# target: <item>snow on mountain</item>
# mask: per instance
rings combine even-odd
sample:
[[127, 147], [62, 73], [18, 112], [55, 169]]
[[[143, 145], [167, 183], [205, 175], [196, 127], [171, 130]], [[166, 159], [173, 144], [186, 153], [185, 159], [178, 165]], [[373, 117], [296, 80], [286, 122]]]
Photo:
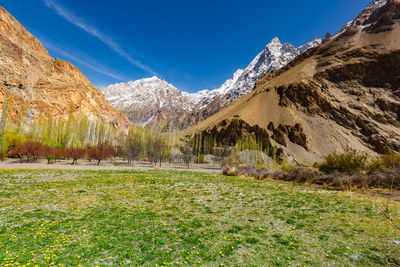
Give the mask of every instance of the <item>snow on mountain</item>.
[[[315, 38], [313, 39], [307, 43], [297, 48], [299, 54], [302, 54], [308, 50], [312, 48], [316, 47], [320, 45], [322, 41], [320, 38]], [[325, 38], [329, 38], [330, 37], [326, 37], [327, 35], [325, 37]], [[328, 32], [327, 34], [329, 34]]]
[[282, 44], [278, 38], [274, 38], [265, 48], [262, 52], [257, 55], [255, 59], [251, 62], [245, 70], [239, 69], [234, 75], [232, 79], [226, 81], [221, 87], [210, 92], [211, 94], [216, 93], [226, 95], [226, 99], [223, 104], [225, 105], [247, 94], [252, 91], [257, 80], [267, 73], [277, 70], [285, 66], [296, 57], [309, 49], [321, 45], [322, 40], [318, 38], [314, 38], [309, 42], [297, 48], [293, 47], [290, 43], [284, 43]]
[[369, 26], [368, 21], [372, 14], [377, 10], [384, 6], [389, 1], [387, 0], [377, 0], [372, 2], [367, 6], [368, 7], [362, 11], [355, 19], [349, 22], [344, 26], [342, 28], [334, 37], [336, 37], [342, 34], [349, 29], [356, 26], [364, 27]]
[[145, 126], [155, 119], [158, 121], [168, 121], [168, 116], [164, 116], [160, 113], [173, 113], [169, 117], [176, 119], [175, 116], [191, 110], [193, 106], [189, 100], [187, 94], [182, 92], [167, 82], [156, 77], [155, 77], [111, 85], [106, 88], [102, 89], [103, 94], [112, 106], [127, 114], [131, 121], [139, 125]]
[[285, 66], [296, 57], [309, 49], [320, 45], [322, 40], [318, 38], [314, 38], [309, 42], [297, 48], [289, 43], [281, 43], [278, 38], [274, 38], [253, 60], [246, 69], [238, 69], [234, 74], [232, 78], [224, 82], [219, 88], [212, 90], [203, 90], [196, 93], [189, 93], [183, 92], [167, 82], [156, 77], [138, 80], [133, 82], [115, 84], [103, 89], [102, 90], [106, 98], [112, 106], [127, 114], [130, 119], [135, 123], [146, 126], [149, 123], [155, 123], [161, 120], [165, 122], [171, 122], [182, 127], [186, 127], [198, 122], [213, 114], [221, 109], [231, 102], [247, 94], [253, 90], [257, 80], [267, 73], [281, 68]]
[[120, 83], [108, 86], [107, 88], [103, 89], [103, 93], [108, 101], [114, 105], [123, 108], [129, 107], [134, 104], [137, 105], [148, 105], [161, 107], [169, 101], [172, 95], [174, 96], [173, 101], [180, 98], [185, 98], [184, 94], [180, 90], [155, 76], [154, 77], [125, 83]]

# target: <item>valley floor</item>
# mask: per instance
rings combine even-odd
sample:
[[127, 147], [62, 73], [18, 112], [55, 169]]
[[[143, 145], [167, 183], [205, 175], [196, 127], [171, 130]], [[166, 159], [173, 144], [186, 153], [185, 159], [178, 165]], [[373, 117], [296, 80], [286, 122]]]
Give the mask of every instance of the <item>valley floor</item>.
[[[135, 162], [133, 165], [129, 166], [126, 161], [119, 160], [113, 160], [101, 161], [101, 165], [97, 165], [97, 161], [79, 160], [77, 165], [71, 165], [72, 160], [63, 160], [50, 164], [48, 164], [46, 159], [41, 159], [34, 162], [26, 163], [25, 162], [21, 163], [19, 159], [9, 159], [2, 162], [0, 160], [0, 169], [50, 169], [73, 170], [149, 170], [160, 169], [159, 163], [155, 164], [151, 164], [150, 162]], [[162, 163], [161, 169], [170, 170], [183, 170], [199, 172], [217, 173], [221, 173], [222, 169], [220, 165], [206, 164], [190, 164], [189, 168], [183, 163]]]
[[[390, 222], [377, 213], [377, 207], [385, 207], [386, 201], [355, 193], [323, 190], [275, 181], [262, 181], [244, 178], [227, 177], [216, 174], [184, 171], [106, 171], [72, 170], [0, 170], [0, 266], [32, 265], [91, 266], [127, 265], [166, 266], [170, 265], [243, 266], [371, 266], [400, 264], [400, 231]], [[390, 202], [389, 209], [396, 222], [400, 221], [400, 203]]]

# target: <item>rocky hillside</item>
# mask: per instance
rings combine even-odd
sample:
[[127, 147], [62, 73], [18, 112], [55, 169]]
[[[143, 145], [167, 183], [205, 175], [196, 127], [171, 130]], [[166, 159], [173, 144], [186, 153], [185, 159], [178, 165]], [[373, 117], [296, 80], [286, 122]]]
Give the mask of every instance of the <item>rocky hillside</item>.
[[78, 68], [67, 62], [60, 59], [56, 59], [52, 58], [40, 42], [36, 39], [8, 12], [4, 8], [0, 6], [0, 45], [1, 49], [0, 58], [0, 94], [1, 108], [3, 103], [5, 88], [3, 83], [6, 82], [21, 86], [21, 88], [15, 87], [12, 91], [12, 98], [15, 104], [12, 111], [15, 114], [22, 105], [28, 106], [28, 116], [34, 117], [42, 113], [43, 115], [66, 116], [69, 112], [72, 104], [76, 112], [81, 112], [93, 120], [101, 120], [112, 124], [119, 129], [125, 129], [131, 124], [125, 115], [111, 107], [105, 99], [102, 93], [90, 83], [88, 79], [82, 74]]
[[141, 125], [145, 125], [149, 123], [169, 122], [184, 128], [195, 124], [205, 119], [219, 111], [233, 101], [247, 94], [253, 90], [256, 81], [265, 74], [283, 67], [295, 58], [308, 50], [321, 44], [322, 40], [317, 38], [314, 39], [302, 46], [296, 48], [289, 43], [281, 43], [278, 38], [274, 38], [257, 56], [249, 65], [246, 69], [240, 69], [235, 72], [232, 79], [227, 80], [221, 87], [213, 90], [205, 90], [191, 94], [179, 91], [178, 89], [164, 81], [155, 77], [131, 82], [112, 85], [102, 90], [106, 98], [112, 106], [128, 115], [129, 119], [133, 122]]
[[252, 132], [262, 139], [265, 147], [275, 143], [279, 148], [278, 153], [281, 158], [307, 162], [313, 162], [320, 160], [322, 156], [336, 150], [341, 151], [348, 145], [361, 150], [380, 153], [400, 151], [400, 0], [381, 0], [372, 2], [355, 20], [350, 22], [335, 36], [318, 47], [307, 51], [280, 70], [265, 75], [257, 81], [255, 88], [252, 92], [196, 126], [196, 130], [201, 129], [204, 135], [216, 136], [219, 142], [234, 144], [239, 135]]

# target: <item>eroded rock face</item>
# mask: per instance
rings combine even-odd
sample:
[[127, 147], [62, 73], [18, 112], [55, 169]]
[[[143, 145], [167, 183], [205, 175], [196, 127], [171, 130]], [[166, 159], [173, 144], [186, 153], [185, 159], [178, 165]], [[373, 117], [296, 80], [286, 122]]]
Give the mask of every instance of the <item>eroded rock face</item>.
[[[309, 150], [307, 138], [302, 126], [298, 123], [293, 126], [280, 124], [276, 129], [272, 121], [269, 125], [267, 130], [257, 125], [252, 126], [236, 115], [234, 118], [221, 121], [220, 123], [209, 129], [202, 131], [202, 140], [208, 140], [206, 138], [215, 139], [216, 143], [225, 146], [235, 146], [240, 138], [250, 135], [254, 137], [262, 146], [263, 151], [267, 151], [270, 157], [277, 156], [280, 161], [285, 161], [286, 156], [282, 148], [276, 147], [272, 141], [273, 141], [285, 147], [287, 146], [287, 140], [302, 147], [307, 150]], [[276, 156], [272, 154], [276, 152]]]
[[[333, 67], [329, 67], [315, 74], [313, 79], [278, 87], [276, 90], [280, 97], [280, 105], [298, 109], [312, 116], [323, 116], [350, 130], [372, 149], [380, 154], [399, 150], [399, 140], [395, 138], [384, 138], [382, 124], [389, 124], [400, 128], [400, 102], [398, 97], [394, 94], [400, 86], [400, 50], [387, 54], [381, 54], [370, 55], [357, 63], [343, 64]], [[348, 95], [341, 101], [336, 101], [339, 94]], [[356, 57], [346, 55], [340, 58], [353, 59]], [[359, 59], [363, 53], [357, 53]], [[378, 88], [385, 88], [384, 91]]]
[[308, 151], [310, 151], [310, 147], [308, 145], [307, 137], [302, 126], [298, 123], [293, 126], [291, 126], [287, 125], [283, 126], [286, 130], [287, 131], [287, 135], [289, 139], [292, 143], [296, 144], [304, 148]]
[[349, 23], [337, 34], [316, 48], [309, 50], [295, 59], [286, 66], [274, 72], [267, 74], [257, 81], [255, 90], [251, 93], [215, 115], [200, 125], [210, 128], [220, 121], [230, 118], [235, 114], [250, 125], [257, 125], [268, 130], [271, 138], [281, 145], [285, 153], [290, 154], [296, 161], [305, 161], [311, 163], [334, 151], [341, 151], [348, 146], [371, 153], [384, 153], [400, 151], [400, 42], [400, 0], [378, 0], [370, 4], [356, 19]]
[[302, 147], [308, 151], [310, 150], [308, 143], [307, 137], [301, 124], [297, 123], [294, 126], [286, 125], [279, 124], [279, 125], [276, 129], [273, 122], [270, 122], [267, 128], [273, 133], [272, 138], [274, 140], [278, 143], [284, 146], [288, 146], [287, 145], [286, 139], [290, 140], [289, 141]]
[[233, 118], [222, 121], [217, 125], [212, 128], [202, 131], [202, 140], [207, 140], [207, 138], [214, 139], [218, 145], [228, 146], [233, 147], [237, 144], [239, 139], [246, 136], [251, 135], [261, 144], [262, 148], [268, 155], [272, 157], [276, 157], [281, 162], [285, 160], [285, 156], [282, 149], [277, 147], [272, 144], [271, 139], [273, 139], [268, 130], [262, 128], [257, 125], [252, 126], [238, 117]]
[[203, 137], [209, 137], [216, 138], [216, 142], [223, 145], [230, 146], [234, 146], [242, 135], [243, 136], [254, 134], [255, 138], [262, 143], [263, 148], [271, 147], [270, 136], [268, 131], [258, 126], [259, 125], [252, 126], [247, 123], [239, 118], [234, 118], [229, 120], [225, 120], [221, 122], [217, 125], [210, 129], [203, 131]]
[[362, 24], [367, 25], [372, 24], [364, 29], [367, 32], [374, 33], [378, 33], [392, 30], [396, 20], [400, 20], [400, 16], [399, 1], [397, 0], [387, 0], [387, 2], [382, 8], [374, 10], [369, 18], [362, 22]]
[[[11, 93], [15, 106], [12, 112], [16, 113], [19, 107], [27, 106], [29, 116], [33, 117], [40, 114], [58, 116], [67, 116], [72, 105], [76, 113], [80, 112], [88, 117], [92, 120], [100, 120], [113, 124], [116, 129], [123, 130], [128, 128], [130, 123], [126, 116], [120, 112], [112, 108], [105, 99], [101, 92], [91, 84], [87, 78], [82, 74], [78, 68], [67, 62], [60, 59], [56, 59], [52, 58], [42, 44], [28, 32], [24, 28], [12, 15], [7, 12], [4, 8], [0, 7], [0, 45], [1, 49], [0, 58], [0, 77], [2, 81], [6, 81], [17, 85], [21, 85], [21, 88], [14, 88]], [[3, 83], [0, 84], [0, 101], [3, 102], [5, 89]]]

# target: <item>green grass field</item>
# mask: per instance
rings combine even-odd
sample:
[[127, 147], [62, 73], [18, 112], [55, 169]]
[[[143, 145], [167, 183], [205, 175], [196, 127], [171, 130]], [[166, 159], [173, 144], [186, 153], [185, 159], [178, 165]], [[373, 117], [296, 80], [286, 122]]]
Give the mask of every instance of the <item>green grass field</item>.
[[[400, 264], [400, 232], [389, 222], [376, 212], [376, 205], [384, 205], [383, 201], [374, 203], [371, 197], [354, 193], [331, 191], [272, 181], [259, 181], [250, 179], [199, 173], [167, 171], [20, 171], [2, 171], [0, 176], [0, 266], [101, 266], [118, 265], [175, 266], [179, 265], [238, 266], [362, 266]], [[396, 220], [400, 220], [400, 204], [391, 202], [390, 211]]]

